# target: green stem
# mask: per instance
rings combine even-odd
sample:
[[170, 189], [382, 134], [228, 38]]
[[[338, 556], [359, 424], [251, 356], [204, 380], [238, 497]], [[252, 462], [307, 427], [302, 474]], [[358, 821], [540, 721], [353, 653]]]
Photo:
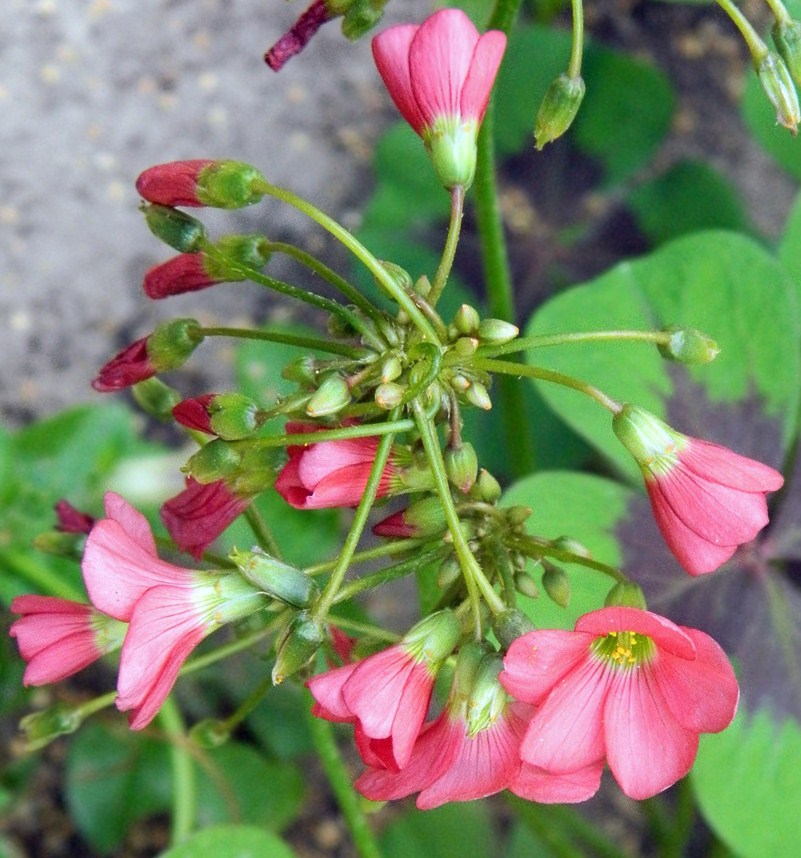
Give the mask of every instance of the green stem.
[[[426, 544], [428, 540], [422, 538], [418, 539], [411, 539], [395, 540], [360, 552], [356, 552], [351, 559], [351, 565], [367, 562], [393, 555], [408, 552]], [[309, 566], [303, 569], [305, 575], [317, 575], [329, 571], [336, 566], [337, 558]]]
[[416, 571], [438, 557], [445, 555], [449, 549], [441, 547], [423, 554], [416, 553], [413, 558], [391, 566], [374, 573], [350, 582], [341, 587], [334, 601], [338, 604], [354, 597], [362, 592], [379, 587], [386, 583], [406, 576]]
[[769, 52], [765, 43], [760, 37], [748, 20], [735, 4], [730, 0], [717, 0], [718, 5], [724, 10], [738, 29], [743, 37], [749, 49], [754, 64], [757, 65]]
[[567, 75], [573, 79], [580, 78], [581, 72], [584, 39], [583, 36], [584, 26], [583, 5], [582, 0], [572, 0], [572, 11], [573, 27], [571, 53]]
[[268, 448], [295, 445], [310, 445], [326, 441], [392, 435], [409, 431], [415, 428], [415, 421], [408, 419], [401, 420], [390, 420], [383, 423], [365, 424], [315, 432], [277, 435], [253, 440], [246, 440], [230, 443], [235, 446], [239, 444], [246, 445], [253, 448]]
[[283, 559], [283, 554], [279, 546], [271, 529], [258, 510], [252, 505], [245, 510], [245, 517], [261, 547], [274, 557], [279, 560]]
[[436, 306], [446, 284], [452, 267], [459, 238], [464, 209], [464, 189], [460, 184], [451, 189], [451, 209], [449, 226], [446, 241], [441, 259], [432, 284], [432, 288], [426, 299], [432, 308]]
[[462, 569], [472, 605], [477, 639], [482, 640], [480, 609], [480, 597], [484, 598], [492, 614], [502, 613], [506, 606], [487, 579], [467, 543], [453, 499], [447, 477], [442, 453], [434, 425], [426, 414], [420, 402], [417, 400], [412, 404], [419, 433], [434, 480], [454, 547]]
[[302, 264], [310, 270], [317, 274], [347, 298], [367, 315], [376, 320], [380, 319], [381, 313], [372, 303], [353, 286], [336, 272], [312, 255], [289, 243], [268, 241], [270, 250], [289, 256]]
[[358, 854], [363, 858], [381, 858], [380, 850], [360, 805], [360, 799], [353, 788], [349, 774], [338, 750], [332, 728], [330, 723], [311, 714], [311, 699], [309, 694], [308, 723], [314, 745], [337, 802], [341, 809]]
[[321, 339], [278, 332], [249, 329], [216, 326], [214, 327], [201, 328], [200, 333], [205, 337], [215, 336], [267, 341], [297, 346], [302, 348], [342, 355], [355, 359], [363, 357], [364, 353], [361, 349]]
[[[330, 578], [313, 610], [314, 616], [318, 618], [326, 617], [338, 594], [375, 500], [381, 478], [390, 455], [395, 433], [384, 435], [378, 446], [369, 477], [365, 486], [364, 493], [355, 514], [353, 522]], [[390, 416], [396, 416], [397, 408]]]
[[171, 842], [174, 847], [186, 840], [190, 835], [194, 825], [196, 802], [195, 773], [192, 758], [189, 752], [184, 723], [178, 707], [173, 698], [168, 696], [158, 715], [159, 721], [170, 740], [170, 752], [173, 780], [172, 794], [173, 802]]
[[265, 182], [259, 184], [258, 190], [292, 206], [306, 215], [321, 226], [339, 241], [367, 267], [387, 294], [401, 307], [405, 310], [425, 339], [438, 344], [436, 333], [430, 323], [400, 286], [394, 280], [376, 258], [348, 231], [337, 222], [310, 203], [287, 190]]
[[374, 625], [357, 621], [340, 615], [329, 615], [328, 622], [346, 631], [352, 632], [362, 637], [368, 637], [378, 640], [386, 641], [390, 643], [395, 643], [402, 639], [400, 635]]
[[268, 672], [265, 676], [232, 715], [223, 720], [222, 724], [227, 733], [231, 733], [256, 707], [261, 701], [269, 690], [273, 687], [273, 681], [271, 673]]
[[530, 365], [490, 359], [474, 358], [470, 363], [476, 369], [515, 376], [523, 376], [553, 383], [579, 391], [590, 397], [613, 413], [618, 413], [622, 407], [620, 403], [613, 399], [591, 384], [562, 373]]
[[516, 607], [517, 592], [515, 587], [513, 569], [506, 548], [500, 540], [495, 540], [492, 545], [492, 554], [497, 566], [503, 586], [504, 600], [508, 607], [512, 608]]
[[533, 536], [516, 536], [507, 539], [507, 544], [511, 547], [516, 548], [529, 557], [540, 557], [547, 556], [565, 562], [584, 566], [603, 573], [621, 584], [629, 581], [628, 577], [618, 569], [602, 562], [554, 547], [549, 541]]
[[670, 333], [663, 331], [612, 330], [614, 331], [594, 331], [536, 335], [528, 337], [519, 337], [507, 343], [495, 346], [480, 346], [475, 355], [480, 358], [506, 356], [531, 349], [554, 346], [591, 342], [622, 341], [638, 341], [656, 344], [667, 344], [670, 340]]
[[62, 575], [56, 573], [46, 565], [38, 562], [35, 558], [21, 551], [13, 550], [0, 551], [0, 563], [7, 572], [15, 573], [48, 595], [52, 595], [78, 602], [87, 602], [86, 595], [79, 589], [64, 579]]
[[783, 3], [779, 0], [766, 0], [767, 4], [775, 16], [777, 23], [780, 25], [786, 26], [792, 23], [792, 17]]

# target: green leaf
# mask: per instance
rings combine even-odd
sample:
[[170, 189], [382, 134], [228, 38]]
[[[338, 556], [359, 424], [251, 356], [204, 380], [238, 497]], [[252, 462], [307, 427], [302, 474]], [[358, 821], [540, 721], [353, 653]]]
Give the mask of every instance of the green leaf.
[[158, 858], [294, 858], [295, 853], [285, 842], [276, 836], [262, 829], [248, 826], [220, 825], [200, 831], [181, 844], [171, 848], [161, 854]]
[[699, 754], [691, 775], [698, 802], [706, 820], [720, 838], [739, 856], [754, 858], [796, 854], [801, 840], [801, 816], [798, 812], [798, 798], [801, 793], [801, 726], [792, 719], [778, 724], [768, 712], [762, 711], [748, 719], [741, 715], [723, 734], [702, 736]]
[[485, 803], [473, 802], [460, 804], [450, 804], [425, 812], [411, 810], [390, 824], [381, 836], [381, 847], [384, 858], [441, 858], [454, 855], [468, 855], [472, 858], [492, 858], [496, 854], [495, 839], [488, 807]]
[[[621, 551], [614, 534], [615, 526], [625, 518], [633, 493], [621, 485], [599, 477], [572, 472], [541, 472], [514, 483], [504, 494], [502, 506], [521, 505], [530, 507], [534, 512], [526, 524], [529, 532], [548, 539], [569, 536], [584, 544], [591, 552], [593, 559], [615, 566], [622, 561]], [[567, 609], [560, 608], [543, 594], [536, 600], [520, 597], [521, 606], [538, 627], [572, 629], [578, 617], [601, 606], [614, 581], [607, 575], [577, 564], [564, 564], [564, 569], [571, 582], [571, 600]], [[536, 580], [542, 578], [538, 570]]]
[[748, 218], [741, 200], [732, 185], [714, 169], [703, 163], [689, 160], [678, 162], [665, 173], [637, 188], [628, 199], [633, 209], [639, 226], [652, 243], [659, 244], [682, 235], [707, 229], [726, 229], [749, 232]]
[[225, 822], [248, 823], [279, 831], [292, 822], [299, 815], [304, 795], [304, 780], [298, 769], [290, 764], [268, 761], [252, 747], [237, 742], [230, 742], [215, 750], [204, 754], [201, 759], [203, 776], [197, 779], [197, 817], [199, 825], [209, 826]]
[[[679, 322], [711, 334], [723, 351], [712, 364], [687, 368], [663, 361], [654, 347], [643, 343], [585, 343], [531, 350], [527, 359], [532, 363], [586, 380], [620, 401], [634, 403], [671, 422], [681, 431], [726, 444], [749, 456], [771, 444], [763, 460], [778, 466], [795, 435], [799, 398], [801, 323], [789, 279], [780, 264], [752, 240], [734, 233], [710, 232], [681, 238], [640, 259], [622, 263], [587, 284], [566, 291], [544, 305], [529, 324], [527, 335], [585, 330], [624, 329], [656, 329]], [[609, 415], [592, 400], [553, 384], [537, 383], [544, 398], [566, 423], [601, 451], [638, 485], [641, 481], [636, 464], [612, 435]], [[715, 418], [715, 408], [737, 405], [744, 411], [764, 414], [775, 429], [776, 440], [752, 435], [756, 424], [744, 414], [736, 421], [728, 410], [726, 422]], [[706, 403], [700, 406], [699, 391]]]
[[786, 129], [777, 124], [775, 111], [764, 92], [755, 73], [752, 71], [748, 74], [741, 104], [744, 121], [756, 140], [775, 161], [795, 179], [801, 179], [801, 142]]
[[790, 281], [795, 287], [799, 304], [801, 304], [801, 195], [798, 195], [786, 222], [784, 232], [778, 247], [778, 257], [785, 267], [790, 276]]
[[171, 770], [167, 746], [125, 729], [112, 730], [96, 722], [86, 724], [70, 743], [66, 763], [66, 800], [75, 823], [85, 838], [99, 851], [107, 852], [120, 843], [134, 822], [155, 813], [166, 811], [170, 806]]
[[582, 151], [598, 159], [604, 165], [609, 182], [619, 182], [642, 166], [651, 158], [669, 130], [675, 102], [674, 94], [667, 78], [660, 70], [643, 60], [588, 44], [584, 57], [583, 75], [587, 88], [586, 95], [574, 123], [575, 143]]

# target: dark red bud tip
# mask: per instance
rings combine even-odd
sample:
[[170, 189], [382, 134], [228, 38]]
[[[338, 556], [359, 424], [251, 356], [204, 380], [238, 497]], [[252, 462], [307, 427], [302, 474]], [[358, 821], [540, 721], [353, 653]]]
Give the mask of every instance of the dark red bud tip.
[[378, 536], [392, 538], [413, 538], [419, 535], [420, 529], [413, 524], [406, 521], [405, 517], [407, 510], [402, 510], [391, 515], [374, 525], [371, 531]]
[[95, 518], [78, 510], [65, 499], [61, 499], [55, 504], [54, 508], [57, 518], [57, 522], [56, 529], [64, 533], [84, 534], [88, 534], [95, 522]]
[[202, 290], [221, 281], [210, 275], [205, 266], [205, 255], [198, 253], [185, 253], [174, 257], [163, 263], [154, 266], [146, 272], [143, 282], [143, 288], [147, 296], [152, 299], [157, 300], [172, 296]]
[[207, 394], [181, 401], [172, 409], [172, 415], [178, 423], [190, 429], [210, 434], [216, 434], [212, 428], [210, 420], [209, 407], [217, 394]]
[[324, 0], [316, 0], [300, 16], [291, 29], [276, 42], [265, 55], [265, 62], [273, 71], [278, 72], [288, 60], [302, 51], [321, 26], [333, 17], [329, 11]]
[[142, 198], [150, 202], [172, 207], [177, 206], [197, 207], [205, 205], [197, 198], [197, 185], [200, 172], [215, 161], [208, 159], [189, 160], [172, 162], [154, 166], [144, 171], [136, 180], [136, 188]]
[[128, 387], [152, 377], [157, 372], [148, 355], [147, 346], [147, 336], [124, 348], [101, 368], [97, 376], [91, 383], [93, 388], [99, 392], [114, 392]]

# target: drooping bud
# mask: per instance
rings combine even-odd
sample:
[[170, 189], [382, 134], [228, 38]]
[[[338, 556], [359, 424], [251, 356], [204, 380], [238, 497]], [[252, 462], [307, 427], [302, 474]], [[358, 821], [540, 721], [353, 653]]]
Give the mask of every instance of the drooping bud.
[[540, 150], [547, 144], [561, 137], [569, 128], [578, 112], [585, 93], [585, 85], [582, 77], [572, 77], [563, 73], [551, 83], [540, 105], [535, 121], [534, 135], [536, 148]]
[[318, 371], [316, 359], [309, 355], [306, 355], [284, 366], [281, 372], [281, 377], [287, 380], [303, 385], [311, 385], [316, 382]]
[[227, 393], [212, 395], [204, 406], [208, 416], [208, 423], [210, 432], [225, 440], [238, 440], [245, 439], [253, 435], [259, 429], [258, 418], [259, 409], [257, 403], [248, 397], [238, 393]]
[[605, 602], [605, 607], [630, 607], [647, 610], [647, 605], [645, 597], [640, 586], [632, 582], [619, 582], [612, 587], [607, 596]]
[[445, 531], [446, 523], [441, 503], [437, 497], [425, 497], [409, 505], [406, 509], [396, 512], [376, 524], [373, 528], [373, 533], [379, 536], [394, 538], [414, 538], [431, 536]]
[[544, 571], [542, 578], [542, 582], [543, 588], [552, 601], [561, 607], [566, 609], [570, 603], [571, 591], [570, 581], [564, 570], [543, 559], [542, 563]]
[[182, 253], [193, 253], [199, 250], [206, 235], [205, 227], [199, 220], [177, 209], [158, 204], [143, 204], [140, 209], [144, 214], [147, 226], [155, 236], [174, 249]]
[[156, 378], [151, 378], [135, 384], [132, 389], [132, 395], [142, 410], [151, 416], [164, 422], [169, 422], [172, 418], [172, 409], [180, 402], [180, 395], [178, 391]]
[[477, 484], [481, 499], [488, 503], [494, 503], [498, 501], [502, 494], [502, 489], [496, 478], [485, 469], [481, 469], [478, 476]]
[[29, 752], [41, 749], [60, 736], [70, 734], [76, 731], [84, 719], [80, 707], [64, 702], [58, 702], [45, 710], [29, 714], [21, 719], [19, 726], [25, 738], [25, 750]]
[[56, 528], [59, 532], [74, 534], [88, 534], [96, 520], [94, 517], [77, 509], [65, 499], [61, 499], [55, 504], [54, 508], [57, 518]]
[[459, 334], [467, 336], [475, 335], [479, 328], [480, 318], [477, 310], [473, 307], [466, 304], [462, 304], [455, 314], [453, 324]]
[[553, 546], [561, 551], [565, 551], [580, 557], [587, 558], [591, 558], [592, 554], [588, 548], [582, 543], [572, 537], [566, 536], [561, 536], [553, 541]]
[[242, 461], [240, 450], [236, 447], [222, 440], [214, 440], [205, 445], [192, 455], [186, 465], [186, 470], [198, 483], [209, 484], [231, 476], [239, 470]]
[[257, 549], [250, 551], [239, 551], [235, 548], [228, 556], [236, 565], [245, 579], [271, 598], [276, 599], [295, 608], [307, 608], [319, 594], [319, 589], [315, 581], [300, 570], [281, 561]]
[[350, 388], [344, 378], [337, 374], [333, 374], [324, 379], [306, 406], [306, 413], [312, 417], [321, 417], [337, 413], [349, 404], [351, 400]]
[[755, 65], [757, 75], [765, 93], [775, 108], [777, 122], [790, 131], [794, 136], [797, 132], [797, 126], [801, 118], [798, 97], [787, 67], [781, 57], [773, 52], [767, 52]]
[[482, 344], [493, 345], [501, 345], [511, 341], [517, 337], [519, 333], [519, 328], [515, 325], [499, 319], [494, 319], [490, 318], [481, 320], [478, 329], [478, 337]]
[[215, 434], [211, 426], [209, 407], [217, 394], [210, 393], [180, 401], [173, 407], [171, 413], [176, 422], [189, 429], [212, 435]]
[[466, 399], [475, 406], [485, 410], [490, 410], [493, 406], [487, 389], [482, 383], [475, 381], [469, 387], [465, 394]]
[[463, 442], [458, 448], [448, 447], [444, 452], [445, 467], [448, 478], [453, 485], [465, 494], [470, 491], [477, 477], [478, 469], [478, 460], [474, 447], [468, 442]]
[[377, 386], [374, 393], [374, 399], [377, 405], [384, 410], [388, 411], [400, 405], [406, 392], [404, 387], [393, 382], [387, 382]]
[[789, 18], [789, 20], [777, 21], [772, 28], [771, 32], [773, 40], [793, 79], [797, 85], [801, 85], [801, 22]]
[[721, 351], [715, 340], [697, 329], [685, 327], [672, 326], [665, 329], [665, 332], [669, 334], [669, 340], [665, 343], [659, 343], [658, 349], [663, 358], [688, 365], [705, 364], [715, 359]]
[[238, 161], [201, 159], [187, 161], [173, 162], [155, 166], [143, 172], [137, 180], [136, 187], [141, 196], [149, 202], [171, 207], [178, 206], [232, 208], [240, 208], [257, 202], [265, 195], [262, 186], [266, 183], [260, 172], [250, 165]]
[[136, 190], [146, 201], [164, 206], [173, 207], [177, 206], [198, 207], [204, 205], [197, 196], [198, 174], [205, 168], [214, 163], [212, 159], [195, 159], [166, 163], [149, 168], [140, 174], [136, 181]]
[[514, 577], [515, 588], [520, 594], [529, 598], [535, 599], [539, 598], [539, 590], [536, 583], [530, 575], [524, 572], [518, 572]]
[[535, 627], [529, 618], [521, 611], [517, 609], [508, 609], [494, 617], [492, 627], [497, 638], [502, 647], [507, 648], [517, 638], [535, 629]]
[[285, 630], [276, 646], [277, 652], [276, 661], [272, 671], [272, 680], [275, 685], [282, 683], [284, 679], [296, 673], [308, 664], [322, 645], [325, 636], [323, 626], [306, 611], [301, 611], [294, 617]]

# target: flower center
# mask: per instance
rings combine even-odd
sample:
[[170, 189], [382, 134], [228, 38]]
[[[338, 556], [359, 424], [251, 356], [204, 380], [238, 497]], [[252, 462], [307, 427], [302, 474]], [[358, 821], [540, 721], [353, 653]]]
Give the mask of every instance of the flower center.
[[621, 669], [632, 669], [650, 661], [656, 653], [656, 646], [651, 638], [632, 631], [623, 631], [619, 632], [611, 632], [594, 640], [591, 647], [595, 655], [604, 660], [612, 666]]

